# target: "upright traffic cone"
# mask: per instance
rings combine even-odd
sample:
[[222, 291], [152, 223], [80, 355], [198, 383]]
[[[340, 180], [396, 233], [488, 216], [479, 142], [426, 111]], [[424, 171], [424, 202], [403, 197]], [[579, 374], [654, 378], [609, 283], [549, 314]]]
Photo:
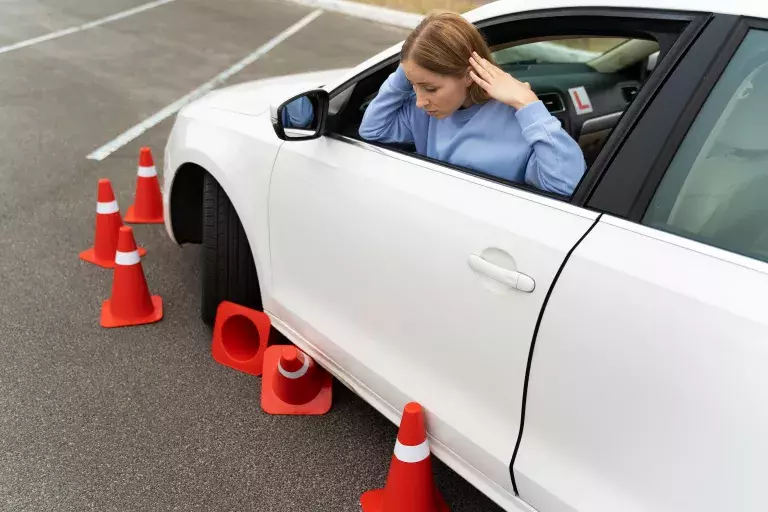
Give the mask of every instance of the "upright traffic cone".
[[136, 325], [150, 323], [159, 321], [163, 316], [161, 296], [150, 296], [131, 226], [122, 226], [119, 231], [111, 297], [102, 303], [101, 323], [102, 327], [116, 327]]
[[214, 326], [212, 344], [212, 355], [215, 361], [234, 369], [248, 374], [258, 376], [262, 374], [263, 358], [269, 339], [271, 324], [269, 317], [265, 313], [228, 301], [223, 301], [218, 305]]
[[[115, 256], [118, 240], [119, 229], [123, 224], [118, 205], [109, 179], [99, 179], [97, 189], [97, 200], [94, 243], [92, 247], [78, 254], [81, 260], [106, 268], [114, 268], [115, 262]], [[147, 251], [143, 248], [139, 248], [140, 255], [145, 255]]]
[[450, 510], [433, 481], [429, 444], [426, 435], [425, 420], [421, 405], [415, 402], [407, 403], [404, 409], [386, 483], [384, 488], [365, 492], [361, 497], [360, 502], [363, 512], [446, 512]]
[[142, 147], [140, 151], [134, 202], [128, 209], [125, 216], [125, 223], [163, 223], [163, 210], [162, 195], [150, 147]]
[[301, 415], [322, 415], [330, 410], [332, 399], [332, 377], [309, 356], [294, 346], [275, 345], [267, 349], [264, 358], [264, 370], [262, 384], [261, 405], [263, 410], [270, 414]]

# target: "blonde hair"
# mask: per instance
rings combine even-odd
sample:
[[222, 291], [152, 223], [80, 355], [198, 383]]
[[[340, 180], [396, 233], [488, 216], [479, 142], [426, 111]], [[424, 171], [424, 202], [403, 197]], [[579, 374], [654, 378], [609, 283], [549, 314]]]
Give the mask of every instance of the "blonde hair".
[[[427, 70], [441, 75], [462, 78], [466, 76], [471, 65], [469, 59], [473, 51], [493, 64], [494, 62], [491, 52], [484, 38], [477, 28], [458, 13], [441, 10], [434, 10], [427, 14], [417, 27], [410, 33], [403, 44], [400, 55], [401, 61], [410, 61]], [[469, 88], [468, 94], [473, 103], [482, 104], [490, 99], [487, 93], [477, 84], [472, 82]]]

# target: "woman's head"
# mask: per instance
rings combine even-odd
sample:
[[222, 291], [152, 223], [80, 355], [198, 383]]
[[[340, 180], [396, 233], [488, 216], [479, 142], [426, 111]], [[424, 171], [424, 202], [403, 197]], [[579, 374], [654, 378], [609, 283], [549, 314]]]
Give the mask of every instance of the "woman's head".
[[469, 74], [470, 65], [469, 60], [473, 51], [490, 62], [493, 62], [491, 53], [484, 39], [477, 29], [460, 15], [452, 12], [435, 11], [426, 16], [405, 40], [401, 52], [401, 62], [406, 75], [413, 85], [417, 96], [417, 106], [438, 118], [447, 117], [460, 107], [487, 101], [489, 96], [472, 79]]

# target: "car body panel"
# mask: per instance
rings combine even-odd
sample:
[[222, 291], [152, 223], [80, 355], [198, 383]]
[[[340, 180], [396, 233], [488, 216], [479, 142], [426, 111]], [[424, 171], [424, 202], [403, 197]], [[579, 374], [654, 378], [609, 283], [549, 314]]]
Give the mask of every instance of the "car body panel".
[[[307, 353], [344, 385], [359, 396], [395, 425], [399, 424], [402, 411], [392, 406], [378, 394], [374, 393], [369, 385], [375, 386], [380, 377], [372, 373], [356, 376], [351, 368], [347, 368], [338, 362], [327, 356], [306, 338], [272, 311], [268, 311], [273, 326], [283, 334], [293, 343]], [[512, 512], [536, 512], [533, 508], [501, 486], [496, 483], [477, 468], [459, 456], [448, 446], [435, 437], [428, 430], [427, 434], [431, 452], [454, 471], [505, 510]], [[314, 331], [312, 339], [322, 341], [321, 335]], [[405, 396], [400, 393], [393, 401], [404, 400]], [[303, 329], [312, 329], [308, 326], [298, 326]]]
[[347, 72], [346, 68], [300, 73], [268, 78], [247, 82], [218, 89], [209, 93], [195, 103], [196, 108], [207, 108], [239, 113], [246, 115], [256, 116], [268, 111], [271, 105], [282, 100], [287, 100], [293, 95], [310, 89], [322, 87], [327, 81], [335, 79]]
[[745, 16], [752, 16], [760, 18], [768, 18], [768, 3], [751, 0], [734, 0], [726, 3], [720, 0], [592, 0], [588, 2], [581, 0], [530, 0], [522, 3], [517, 0], [499, 0], [481, 6], [464, 14], [465, 18], [474, 23], [514, 13], [549, 10], [553, 9], [586, 8], [637, 9], [657, 11], [709, 12]]
[[768, 457], [768, 409], [764, 400], [768, 383], [768, 316], [764, 313], [768, 297], [768, 264], [605, 215], [574, 252], [553, 290], [537, 339], [529, 384], [524, 433], [514, 469], [520, 496], [538, 510], [549, 512], [643, 512], [695, 510], [703, 512], [768, 510], [768, 498], [763, 491]]
[[266, 114], [251, 116], [215, 109], [191, 103], [177, 118], [166, 148], [166, 161], [163, 179], [165, 218], [166, 229], [172, 234], [171, 218], [169, 208], [174, 180], [178, 178], [179, 169], [188, 164], [198, 165], [210, 173], [227, 194], [239, 216], [245, 220], [243, 224], [253, 255], [266, 308], [271, 297], [271, 277], [269, 246], [269, 229], [267, 211], [269, 187], [272, 164], [282, 141], [277, 138]]

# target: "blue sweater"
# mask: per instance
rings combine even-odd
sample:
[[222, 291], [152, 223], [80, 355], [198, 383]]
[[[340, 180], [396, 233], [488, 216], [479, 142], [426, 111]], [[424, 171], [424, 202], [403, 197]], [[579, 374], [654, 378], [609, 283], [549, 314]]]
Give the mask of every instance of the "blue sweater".
[[419, 154], [515, 182], [530, 184], [546, 191], [570, 195], [583, 175], [586, 165], [581, 149], [540, 101], [532, 103], [518, 110], [495, 100], [458, 110], [448, 117], [440, 120], [433, 118], [415, 105], [415, 93], [402, 68], [398, 66], [381, 87], [379, 93], [366, 110], [358, 133], [365, 139], [384, 142], [413, 142]]

